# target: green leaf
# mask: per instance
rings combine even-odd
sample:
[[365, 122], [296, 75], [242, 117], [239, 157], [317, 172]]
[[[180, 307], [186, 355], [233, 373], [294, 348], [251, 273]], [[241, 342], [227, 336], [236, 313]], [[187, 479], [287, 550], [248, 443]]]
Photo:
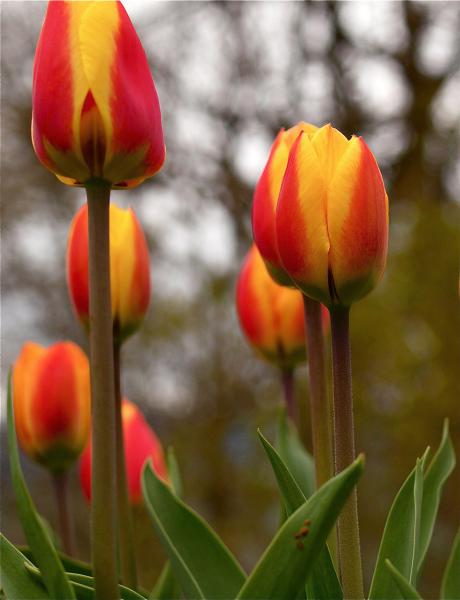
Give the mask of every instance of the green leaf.
[[421, 600], [421, 597], [417, 591], [413, 586], [396, 568], [391, 562], [388, 558], [385, 562], [385, 566], [393, 579], [400, 592], [402, 600]]
[[169, 486], [156, 476], [149, 462], [144, 468], [142, 479], [143, 494], [156, 531], [169, 557], [172, 569], [186, 597], [190, 599], [211, 599], [216, 600], [234, 598], [245, 581], [245, 575], [237, 561], [218, 537], [202, 519], [173, 493]]
[[284, 408], [280, 414], [278, 432], [277, 451], [284, 462], [306, 498], [308, 498], [315, 492], [315, 471], [313, 458], [305, 449], [299, 437], [296, 429], [290, 421], [286, 414]]
[[[320, 556], [313, 566], [312, 572], [307, 581], [307, 597], [317, 600], [329, 599], [340, 600], [343, 598], [343, 593], [326, 543], [321, 551]], [[286, 516], [289, 516], [303, 504], [305, 503], [306, 499], [296, 482], [274, 447], [270, 444], [259, 430], [258, 432], [261, 441], [272, 465], [285, 506]]]
[[34, 600], [49, 600], [50, 597], [44, 587], [33, 579], [25, 568], [25, 564], [31, 564], [25, 556], [18, 550], [0, 533], [0, 587], [9, 599]]
[[453, 543], [451, 551], [443, 577], [441, 589], [441, 600], [458, 600], [460, 597], [460, 529], [459, 529]]
[[410, 580], [415, 571], [417, 552], [417, 542], [419, 538], [420, 518], [423, 490], [423, 471], [429, 449], [427, 449], [421, 460], [417, 460], [417, 464], [399, 491], [390, 510], [385, 526], [380, 546], [369, 595], [369, 600], [385, 600], [402, 599], [401, 593], [385, 563], [388, 558], [402, 575]]
[[[78, 573], [86, 575], [92, 575], [92, 568], [90, 564], [66, 555], [58, 551], [59, 558], [63, 565], [66, 572]], [[25, 556], [28, 558], [31, 563], [35, 564], [34, 558], [32, 553], [29, 547], [25, 546], [17, 546], [18, 550]]]
[[421, 515], [421, 522], [417, 569], [417, 575], [420, 574], [431, 539], [438, 510], [443, 487], [445, 483], [455, 466], [455, 455], [453, 445], [449, 435], [449, 424], [447, 418], [444, 422], [441, 443], [428, 468], [425, 475], [423, 485], [423, 497]]
[[75, 599], [75, 595], [50, 537], [45, 528], [41, 519], [36, 510], [24, 480], [19, 457], [14, 421], [14, 415], [11, 391], [11, 372], [8, 379], [8, 396], [7, 401], [8, 423], [8, 443], [12, 481], [22, 526], [38, 567], [43, 574], [43, 580], [51, 598]]
[[149, 596], [149, 600], [179, 600], [182, 596], [182, 595], [175, 579], [169, 562], [167, 562], [164, 567], [152, 591]]
[[[94, 577], [78, 573], [69, 572], [67, 575], [73, 586], [79, 593], [85, 597], [93, 597], [95, 592], [94, 585]], [[131, 589], [123, 585], [119, 585], [121, 600], [146, 600], [146, 597]], [[29, 563], [25, 567], [34, 578], [38, 581], [42, 581], [43, 576], [39, 569], [33, 564]]]
[[[297, 597], [303, 588], [315, 562], [341, 510], [363, 471], [364, 458], [360, 456], [353, 464], [325, 484], [306, 502], [291, 515], [278, 532], [256, 566], [238, 595], [238, 600], [284, 600]], [[305, 521], [310, 521], [308, 535], [299, 541], [295, 537], [305, 525]]]
[[183, 496], [183, 488], [182, 481], [178, 464], [173, 447], [169, 447], [167, 451], [166, 459], [168, 472], [171, 483], [172, 488], [175, 494], [180, 498]]

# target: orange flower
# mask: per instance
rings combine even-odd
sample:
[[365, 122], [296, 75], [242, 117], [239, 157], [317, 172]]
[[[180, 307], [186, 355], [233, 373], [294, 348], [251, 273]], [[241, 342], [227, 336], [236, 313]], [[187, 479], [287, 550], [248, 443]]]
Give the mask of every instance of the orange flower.
[[[114, 325], [114, 336], [117, 342], [121, 342], [136, 330], [146, 313], [150, 299], [150, 273], [148, 247], [141, 227], [132, 208], [124, 210], [110, 203], [110, 262], [112, 313]], [[85, 326], [89, 326], [88, 244], [88, 211], [86, 203], [79, 209], [71, 224], [67, 252], [67, 277], [70, 296], [77, 315]]]
[[23, 347], [13, 367], [13, 398], [17, 436], [24, 451], [33, 459], [54, 471], [61, 471], [67, 469], [83, 450], [88, 438], [90, 419], [90, 396], [89, 367], [87, 357], [79, 347], [71, 342], [59, 342], [47, 348], [28, 341]]
[[[140, 410], [134, 403], [124, 399], [122, 403], [122, 414], [123, 430], [127, 476], [130, 501], [134, 504], [140, 503], [142, 497], [141, 486], [141, 477], [143, 465], [148, 458], [152, 459], [153, 467], [157, 475], [167, 481], [167, 473], [162, 446], [159, 440], [152, 429], [148, 424]], [[80, 481], [82, 489], [87, 499], [91, 499], [91, 443], [89, 442], [82, 455], [80, 463]]]
[[301, 131], [308, 133], [314, 133], [318, 128], [305, 122], [301, 122], [286, 131], [282, 129], [273, 143], [267, 163], [255, 189], [252, 213], [252, 220], [254, 240], [264, 260], [268, 270], [277, 283], [293, 287], [293, 283], [285, 271], [277, 247], [275, 225], [275, 214], [281, 185], [286, 168], [290, 149]]
[[386, 261], [388, 238], [388, 200], [380, 171], [374, 157], [362, 138], [354, 137], [348, 140], [337, 130], [328, 125], [312, 132], [301, 132], [292, 146], [278, 201], [276, 216], [276, 237], [278, 250], [285, 270], [298, 287], [307, 295], [326, 304], [347, 306], [366, 295], [376, 284], [383, 274]]
[[68, 185], [84, 185], [94, 180], [103, 180], [118, 188], [134, 187], [159, 170], [164, 162], [165, 152], [159, 102], [144, 50], [129, 18], [120, 1], [50, 1], [36, 50], [33, 80], [32, 140], [36, 154], [45, 167], [54, 172], [59, 179]]
[[[257, 248], [254, 244], [248, 253], [244, 262], [237, 282], [236, 299], [237, 311], [242, 329], [250, 344], [267, 360], [277, 365], [283, 369], [291, 369], [301, 362], [305, 360], [305, 332], [304, 309], [302, 294], [298, 291], [276, 284], [269, 274]], [[323, 308], [323, 325], [326, 331], [328, 325], [328, 317], [327, 310]]]

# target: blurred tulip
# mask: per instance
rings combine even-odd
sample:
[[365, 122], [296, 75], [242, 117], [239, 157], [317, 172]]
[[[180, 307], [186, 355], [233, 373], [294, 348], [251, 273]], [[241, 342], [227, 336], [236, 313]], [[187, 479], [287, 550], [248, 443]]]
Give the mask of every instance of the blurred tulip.
[[159, 102], [144, 50], [122, 3], [113, 1], [50, 1], [36, 50], [33, 79], [32, 141], [39, 160], [63, 182], [70, 185], [85, 185], [94, 180], [103, 180], [118, 188], [134, 187], [159, 170], [164, 162], [165, 152]]
[[268, 160], [255, 189], [252, 212], [252, 223], [254, 240], [271, 275], [279, 284], [294, 287], [293, 283], [285, 271], [277, 248], [275, 224], [275, 214], [280, 190], [288, 159], [290, 149], [300, 133], [304, 131], [309, 134], [313, 134], [318, 128], [305, 122], [301, 122], [287, 130], [282, 129], [278, 134], [272, 146]]
[[25, 453], [33, 459], [56, 473], [67, 469], [79, 455], [87, 443], [90, 421], [90, 388], [88, 359], [81, 349], [72, 342], [59, 342], [47, 348], [28, 341], [23, 347], [13, 367], [13, 395], [16, 429], [19, 441]]
[[[298, 291], [281, 286], [274, 282], [269, 274], [257, 248], [254, 244], [245, 258], [237, 283], [236, 299], [237, 311], [242, 329], [250, 344], [267, 360], [277, 365], [284, 370], [290, 370], [305, 359], [305, 332], [304, 309], [302, 294]], [[328, 317], [327, 310], [323, 308], [323, 324], [326, 329], [328, 325]]]
[[[143, 466], [146, 460], [151, 458], [154, 470], [158, 476], [167, 481], [167, 473], [162, 446], [156, 435], [145, 419], [139, 408], [133, 403], [124, 398], [122, 406], [123, 433], [128, 486], [131, 503], [136, 504], [140, 502], [142, 497], [141, 486], [141, 475]], [[82, 455], [80, 463], [80, 480], [83, 491], [87, 499], [91, 500], [91, 443], [89, 442]]]
[[301, 132], [292, 146], [278, 201], [276, 216], [276, 237], [278, 249], [284, 268], [296, 285], [307, 295], [329, 306], [337, 305], [348, 306], [371, 291], [383, 274], [386, 261], [388, 238], [388, 200], [380, 171], [374, 157], [362, 138], [354, 137], [348, 140], [337, 130], [328, 125], [314, 132]]
[[[118, 344], [135, 331], [140, 324], [147, 310], [150, 299], [150, 270], [148, 249], [144, 234], [133, 210], [129, 208], [125, 210], [110, 203], [110, 265], [112, 314], [114, 325], [114, 339]], [[85, 326], [89, 326], [88, 244], [88, 211], [86, 203], [79, 209], [71, 224], [67, 252], [67, 277], [70, 296], [77, 315]]]

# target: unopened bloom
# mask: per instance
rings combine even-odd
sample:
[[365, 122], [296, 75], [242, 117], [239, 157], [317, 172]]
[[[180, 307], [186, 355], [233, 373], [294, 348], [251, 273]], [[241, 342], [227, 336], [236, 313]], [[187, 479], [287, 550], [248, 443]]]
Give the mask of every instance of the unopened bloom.
[[290, 150], [289, 158], [279, 196], [276, 214], [276, 238], [278, 250], [284, 269], [299, 288], [307, 295], [329, 306], [338, 305], [347, 306], [369, 293], [381, 277], [385, 268], [388, 240], [388, 200], [380, 171], [373, 155], [361, 137], [353, 137], [349, 140], [329, 124], [313, 132], [301, 131]]
[[[109, 216], [110, 257], [111, 297], [115, 341], [120, 342], [136, 330], [146, 313], [150, 299], [150, 269], [147, 243], [141, 227], [132, 208], [122, 209], [111, 202]], [[70, 296], [77, 315], [85, 326], [89, 328], [88, 211], [86, 203], [79, 210], [71, 223], [67, 251], [67, 279]]]
[[308, 133], [314, 133], [318, 128], [303, 121], [288, 130], [281, 129], [272, 146], [268, 160], [256, 187], [254, 194], [252, 213], [252, 223], [254, 240], [271, 275], [281, 285], [295, 286], [285, 271], [277, 248], [275, 222], [275, 214], [280, 190], [287, 164], [290, 149], [301, 131]]
[[[162, 446], [156, 435], [145, 419], [139, 408], [133, 403], [124, 398], [122, 405], [122, 420], [127, 478], [130, 501], [134, 504], [139, 503], [142, 497], [141, 486], [141, 476], [144, 463], [148, 458], [152, 460], [153, 468], [157, 475], [167, 481], [167, 473]], [[82, 489], [87, 499], [91, 500], [91, 443], [89, 442], [82, 455], [80, 463], [80, 481]]]
[[90, 388], [88, 359], [81, 349], [72, 342], [59, 342], [47, 348], [28, 341], [22, 348], [13, 368], [13, 397], [16, 431], [22, 449], [33, 459], [53, 471], [66, 470], [79, 455], [87, 443], [90, 421]]
[[104, 180], [117, 188], [134, 187], [159, 170], [164, 162], [165, 152], [159, 102], [144, 50], [128, 16], [120, 1], [50, 1], [36, 50], [33, 79], [32, 140], [36, 154], [45, 167], [54, 172], [60, 180], [69, 185], [85, 185], [94, 180]]
[[[305, 328], [304, 307], [302, 295], [299, 291], [275, 283], [269, 274], [257, 248], [254, 244], [246, 257], [238, 278], [236, 293], [236, 305], [241, 327], [248, 341], [262, 357], [284, 370], [293, 368], [305, 359]], [[323, 309], [323, 323], [325, 330], [328, 325], [327, 311]]]

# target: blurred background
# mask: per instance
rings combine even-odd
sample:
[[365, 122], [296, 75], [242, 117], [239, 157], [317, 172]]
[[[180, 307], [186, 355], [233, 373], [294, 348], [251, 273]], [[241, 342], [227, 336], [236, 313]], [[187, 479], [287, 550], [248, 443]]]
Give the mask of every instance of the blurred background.
[[[135, 190], [112, 194], [116, 204], [135, 207], [149, 241], [153, 284], [152, 304], [143, 328], [124, 346], [124, 394], [140, 405], [165, 446], [174, 445], [183, 474], [186, 500], [206, 518], [249, 570], [276, 530], [279, 512], [276, 485], [255, 432], [259, 425], [270, 439], [274, 439], [280, 393], [277, 372], [254, 356], [239, 331], [234, 304], [235, 279], [251, 240], [250, 212], [253, 191], [277, 131], [304, 119], [318, 125], [330, 122], [347, 135], [363, 134], [382, 168], [390, 201], [390, 248], [387, 271], [378, 289], [352, 309], [353, 368], [358, 450], [366, 452], [366, 471], [359, 488], [363, 553], [367, 582], [374, 564], [385, 519], [395, 493], [427, 444], [437, 447], [444, 417], [448, 417], [460, 458], [459, 229], [460, 170], [459, 131], [460, 109], [460, 4], [456, 2], [124, 2], [148, 54], [160, 98], [168, 157], [162, 173]], [[26, 339], [46, 344], [68, 337], [87, 349], [87, 340], [72, 314], [65, 279], [66, 238], [71, 217], [84, 199], [83, 191], [65, 187], [39, 165], [30, 142], [32, 59], [45, 7], [43, 2], [2, 2], [2, 181], [2, 393], [5, 389], [7, 371]], [[421, 588], [424, 597], [434, 598], [452, 539], [460, 521], [460, 476], [458, 467], [447, 484]], [[151, 586], [165, 559], [142, 507], [136, 510], [136, 535], [143, 585]], [[12, 495], [5, 440], [2, 434], [1, 471], [1, 528], [13, 542], [24, 542]], [[54, 525], [56, 515], [47, 472], [24, 458], [27, 480], [40, 510]], [[75, 470], [71, 491], [78, 531], [78, 556], [88, 559], [88, 508], [82, 497]], [[305, 367], [297, 371], [297, 396], [308, 401]], [[303, 425], [305, 435], [310, 438], [307, 412]]]

